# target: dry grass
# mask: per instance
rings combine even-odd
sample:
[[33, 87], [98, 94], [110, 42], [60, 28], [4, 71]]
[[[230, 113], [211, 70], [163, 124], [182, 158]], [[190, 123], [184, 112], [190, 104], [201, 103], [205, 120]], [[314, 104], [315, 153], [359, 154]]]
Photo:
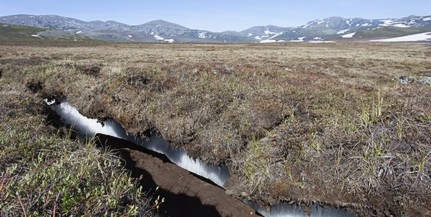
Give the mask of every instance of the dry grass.
[[20, 59], [40, 58], [42, 63], [32, 66], [30, 71], [23, 67], [4, 65], [3, 76], [11, 76], [23, 83], [40, 84], [41, 94], [65, 96], [84, 113], [93, 117], [111, 117], [119, 121], [131, 132], [138, 134], [154, 128], [174, 145], [184, 147], [190, 153], [212, 163], [228, 162], [234, 175], [227, 187], [240, 197], [241, 191], [264, 203], [275, 203], [279, 201], [299, 201], [307, 203], [314, 201], [349, 207], [365, 215], [431, 215], [430, 185], [431, 105], [430, 100], [431, 86], [415, 84], [400, 85], [393, 79], [401, 76], [431, 76], [431, 50], [429, 46], [418, 44], [348, 44], [339, 43], [322, 45], [310, 44], [250, 45], [213, 45], [209, 44], [191, 45], [118, 44], [83, 47], [0, 46], [3, 64]]
[[[27, 60], [23, 57], [17, 65], [16, 60], [6, 61], [1, 67], [3, 73], [0, 79], [0, 216], [77, 216], [152, 216], [155, 211], [150, 206], [150, 200], [146, 198], [140, 187], [136, 185], [137, 181], [132, 179], [129, 173], [123, 169], [123, 161], [109, 151], [97, 149], [92, 141], [84, 144], [69, 139], [70, 135], [61, 136], [62, 132], [47, 126], [44, 109], [48, 109], [42, 99], [32, 93], [41, 91], [44, 83], [33, 80], [27, 80], [30, 74], [38, 74], [43, 68], [48, 70], [49, 66], [40, 66], [44, 62], [36, 62]], [[66, 135], [72, 132], [65, 130]]]

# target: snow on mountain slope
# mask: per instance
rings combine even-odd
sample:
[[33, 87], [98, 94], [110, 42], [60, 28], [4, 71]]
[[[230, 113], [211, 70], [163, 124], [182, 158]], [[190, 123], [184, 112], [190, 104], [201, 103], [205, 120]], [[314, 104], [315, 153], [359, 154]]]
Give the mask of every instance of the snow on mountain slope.
[[207, 38], [206, 34], [208, 33], [206, 32], [199, 32], [198, 34], [198, 38], [202, 39], [206, 39]]
[[431, 32], [425, 32], [427, 33], [422, 33], [416, 34], [400, 37], [386, 39], [372, 40], [370, 41], [375, 42], [408, 42], [427, 41], [431, 41]]
[[346, 29], [342, 30], [336, 33], [339, 34], [344, 34], [349, 31], [351, 30], [349, 29]]
[[231, 31], [219, 33], [189, 28], [162, 20], [155, 20], [139, 25], [129, 25], [113, 21], [92, 21], [88, 22], [66, 17], [51, 15], [44, 15], [40, 16], [32, 15], [12, 15], [0, 17], [0, 23], [40, 27], [47, 28], [58, 31], [63, 31], [69, 34], [79, 35], [90, 38], [108, 41], [131, 41], [164, 42], [167, 38], [172, 39], [176, 42], [228, 42], [232, 43], [259, 42], [300, 41], [312, 41], [317, 37], [321, 39], [320, 41], [329, 41], [344, 38], [360, 38], [365, 39], [391, 37], [423, 32], [427, 32], [431, 31], [431, 16], [411, 16], [402, 18], [378, 19], [371, 19], [332, 17], [310, 21], [305, 25], [297, 27], [282, 27], [271, 25], [257, 26], [238, 32]]
[[269, 25], [265, 25], [267, 26], [257, 26], [241, 31], [240, 34], [245, 37], [252, 38], [257, 41], [264, 43], [273, 42], [273, 39], [279, 36], [290, 29], [292, 28], [287, 28]]
[[156, 40], [162, 42], [173, 43], [176, 41], [173, 39], [166, 39], [158, 35], [155, 34], [153, 35]]
[[[408, 23], [404, 21], [393, 19], [388, 19], [384, 20], [381, 20], [384, 22], [378, 25], [383, 26], [389, 27], [388, 26], [403, 28], [408, 28], [412, 25], [411, 24], [416, 23], [412, 21], [411, 20], [410, 23], [409, 23]], [[407, 25], [409, 24], [411, 25]]]
[[347, 39], [348, 38], [353, 38], [353, 36], [357, 33], [355, 32], [353, 33], [346, 34], [341, 36], [341, 38]]

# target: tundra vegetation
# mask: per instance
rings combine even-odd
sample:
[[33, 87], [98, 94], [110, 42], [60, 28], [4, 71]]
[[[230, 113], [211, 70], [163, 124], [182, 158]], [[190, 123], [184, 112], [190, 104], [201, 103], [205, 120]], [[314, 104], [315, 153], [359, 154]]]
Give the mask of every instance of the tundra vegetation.
[[[86, 116], [94, 118], [113, 118], [122, 124], [128, 132], [138, 135], [157, 129], [173, 146], [185, 148], [189, 154], [211, 164], [226, 163], [230, 169], [232, 176], [225, 187], [233, 197], [250, 199], [267, 206], [283, 202], [293, 202], [305, 205], [316, 202], [349, 209], [363, 216], [431, 216], [431, 155], [431, 85], [418, 81], [431, 75], [431, 47], [426, 44], [337, 43], [331, 44], [164, 44], [51, 44], [15, 44], [11, 42], [0, 45], [1, 78], [0, 133], [0, 201], [2, 213], [46, 214], [56, 212], [67, 213], [85, 213], [91, 201], [97, 201], [94, 211], [100, 213], [113, 212], [131, 214], [151, 212], [151, 203], [141, 202], [142, 193], [121, 167], [121, 160], [108, 152], [95, 149], [91, 142], [85, 145], [61, 136], [44, 123], [44, 97], [64, 97]], [[402, 75], [414, 79], [412, 83], [402, 84], [398, 80]]]

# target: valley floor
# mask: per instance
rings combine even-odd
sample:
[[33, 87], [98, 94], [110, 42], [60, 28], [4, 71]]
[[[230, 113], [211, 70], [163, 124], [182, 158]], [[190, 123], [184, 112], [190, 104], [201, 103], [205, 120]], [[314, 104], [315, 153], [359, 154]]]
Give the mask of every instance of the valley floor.
[[[20, 112], [22, 120], [42, 117], [43, 98], [65, 98], [86, 116], [100, 119], [112, 118], [121, 123], [128, 132], [142, 136], [153, 130], [159, 131], [166, 140], [176, 147], [182, 147], [191, 155], [211, 164], [227, 164], [232, 175], [225, 186], [227, 193], [233, 198], [254, 200], [266, 207], [283, 202], [305, 205], [315, 202], [348, 209], [364, 216], [431, 216], [431, 182], [431, 100], [431, 46], [423, 44], [338, 43], [324, 44], [143, 44], [54, 44], [10, 43], [0, 45], [1, 95], [24, 94], [23, 101], [8, 107], [9, 100], [2, 101], [1, 114]], [[5, 116], [1, 116], [3, 127], [14, 124]], [[6, 153], [6, 146], [15, 142], [1, 142], [0, 152]], [[27, 98], [31, 99], [33, 110], [26, 108]], [[10, 166], [3, 153], [1, 163]]]

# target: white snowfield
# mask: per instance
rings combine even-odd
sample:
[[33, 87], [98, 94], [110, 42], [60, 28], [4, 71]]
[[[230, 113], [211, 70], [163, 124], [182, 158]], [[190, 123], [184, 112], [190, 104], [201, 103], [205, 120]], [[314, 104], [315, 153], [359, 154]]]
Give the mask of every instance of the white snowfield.
[[373, 42], [412, 42], [427, 41], [431, 41], [431, 32], [424, 32], [426, 33], [422, 33], [410, 35], [399, 37], [386, 39], [372, 40], [370, 41]]
[[357, 33], [355, 32], [353, 33], [346, 34], [341, 36], [343, 38], [353, 38], [353, 36]]
[[350, 30], [351, 29], [346, 29], [342, 30], [336, 33], [338, 34], [341, 35], [339, 34], [344, 34]]
[[176, 41], [173, 39], [165, 39], [161, 36], [153, 34], [153, 32], [150, 34], [153, 35], [154, 38], [158, 41], [162, 41], [170, 43], [174, 43]]

